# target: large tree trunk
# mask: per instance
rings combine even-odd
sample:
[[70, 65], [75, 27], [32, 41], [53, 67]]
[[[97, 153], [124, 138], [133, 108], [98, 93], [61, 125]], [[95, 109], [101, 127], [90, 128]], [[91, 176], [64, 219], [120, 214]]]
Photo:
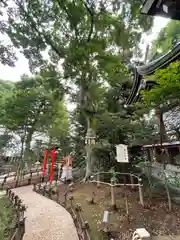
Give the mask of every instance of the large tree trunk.
[[164, 119], [163, 121], [164, 108], [160, 108], [162, 109], [157, 109], [156, 112], [156, 116], [159, 121], [159, 125], [160, 137], [160, 141], [161, 143], [169, 141], [168, 140], [168, 138], [167, 133], [165, 128]]
[[165, 111], [164, 108], [163, 108], [156, 110], [156, 116], [158, 117], [159, 121], [160, 137], [161, 151], [162, 151], [160, 155], [161, 161], [163, 164], [165, 170], [166, 166], [166, 163], [170, 163], [170, 157], [167, 151], [164, 149], [163, 144], [164, 142], [168, 142], [168, 137], [165, 126], [163, 118], [163, 115]]
[[91, 175], [92, 171], [92, 158], [91, 160], [92, 154], [92, 147], [87, 145], [86, 148], [86, 170], [85, 177], [85, 181], [87, 181]]
[[18, 163], [16, 175], [17, 175], [17, 182], [18, 184], [21, 179], [21, 174], [24, 164], [24, 156], [23, 158], [24, 151], [24, 147], [26, 134], [26, 130], [24, 136], [21, 137], [21, 146], [20, 159]]
[[163, 118], [163, 113], [161, 113], [160, 118], [160, 128], [161, 142], [164, 143], [162, 142], [167, 142], [168, 140], [168, 138], [165, 126]]
[[[86, 84], [82, 84], [80, 87], [80, 103], [81, 113], [86, 121], [86, 135], [90, 132], [94, 132], [91, 121], [93, 117], [93, 113], [92, 116], [89, 111], [91, 109], [91, 105], [92, 101], [88, 94], [89, 94], [89, 90], [87, 85]], [[94, 160], [93, 151], [93, 144], [86, 144], [86, 171], [84, 179], [81, 181], [85, 182], [88, 180], [91, 175], [93, 169], [92, 168]], [[85, 73], [82, 77], [82, 79], [86, 79], [86, 75]], [[87, 63], [88, 65], [88, 60]], [[89, 81], [90, 83], [90, 78]], [[88, 109], [88, 113], [87, 111]], [[94, 134], [95, 136], [95, 133]]]
[[31, 157], [31, 149], [30, 145], [32, 140], [32, 137], [34, 132], [32, 129], [28, 131], [27, 134], [25, 142], [25, 146], [24, 157], [24, 161], [28, 161], [29, 157]]
[[[93, 169], [94, 161], [95, 161], [93, 151], [94, 144], [93, 143], [91, 144], [87, 143], [86, 146], [86, 166], [85, 179], [84, 177], [83, 182], [86, 182], [90, 177], [92, 173]], [[91, 127], [90, 118], [88, 117], [86, 117], [87, 123], [87, 133], [90, 132], [94, 132], [94, 131]], [[95, 133], [94, 134], [95, 136]]]

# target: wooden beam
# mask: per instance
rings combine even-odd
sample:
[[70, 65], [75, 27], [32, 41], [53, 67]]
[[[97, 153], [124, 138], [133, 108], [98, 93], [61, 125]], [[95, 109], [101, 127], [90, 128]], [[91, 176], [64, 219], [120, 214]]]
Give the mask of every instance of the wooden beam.
[[141, 11], [141, 13], [146, 14], [150, 13], [149, 12], [156, 0], [146, 0], [143, 5]]

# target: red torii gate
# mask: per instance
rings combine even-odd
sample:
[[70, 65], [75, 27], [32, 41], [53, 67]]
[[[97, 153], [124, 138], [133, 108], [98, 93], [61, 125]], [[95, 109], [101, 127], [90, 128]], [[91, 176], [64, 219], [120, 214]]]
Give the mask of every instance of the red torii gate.
[[51, 149], [51, 152], [49, 153], [48, 149], [44, 149], [44, 164], [42, 176], [44, 177], [46, 175], [47, 163], [48, 157], [51, 157], [51, 165], [50, 176], [49, 181], [52, 181], [53, 179], [54, 165], [56, 153], [57, 148], [53, 147], [55, 148]]

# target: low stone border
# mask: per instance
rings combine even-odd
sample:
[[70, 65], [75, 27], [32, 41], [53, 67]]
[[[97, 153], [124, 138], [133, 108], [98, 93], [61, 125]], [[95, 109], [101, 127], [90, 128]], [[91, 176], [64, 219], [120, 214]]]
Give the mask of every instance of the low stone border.
[[16, 195], [15, 194], [11, 189], [7, 188], [6, 190], [6, 194], [11, 202], [16, 211], [16, 217], [15, 222], [13, 222], [14, 227], [13, 227], [11, 236], [10, 240], [22, 240], [25, 232], [25, 221], [24, 212], [25, 212], [27, 208], [26, 206], [22, 204], [22, 200]]
[[74, 197], [69, 195], [70, 191], [70, 187], [71, 183], [67, 188], [67, 190], [63, 196], [64, 196], [64, 203], [60, 202], [60, 192], [52, 188], [58, 187], [57, 186], [57, 181], [53, 184], [44, 183], [44, 185], [40, 184], [34, 184], [33, 186], [33, 190], [37, 193], [41, 194], [41, 195], [46, 197], [54, 201], [62, 206], [70, 213], [72, 217], [78, 233], [79, 240], [91, 240], [91, 238], [89, 232], [90, 231], [88, 222], [84, 220], [83, 216], [82, 215], [82, 208], [80, 204], [75, 202]]

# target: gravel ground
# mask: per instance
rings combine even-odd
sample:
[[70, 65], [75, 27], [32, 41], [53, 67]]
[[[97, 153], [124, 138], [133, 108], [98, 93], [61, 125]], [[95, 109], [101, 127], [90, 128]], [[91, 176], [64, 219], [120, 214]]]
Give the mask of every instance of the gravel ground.
[[27, 212], [25, 214], [26, 218], [27, 216], [26, 223], [26, 232], [24, 236], [23, 240], [67, 240], [65, 239], [72, 240], [78, 240], [77, 232], [72, 219], [69, 213], [62, 207], [53, 201], [42, 196], [32, 191], [32, 186], [23, 187], [14, 189], [13, 190], [23, 201], [24, 205], [28, 206]]

